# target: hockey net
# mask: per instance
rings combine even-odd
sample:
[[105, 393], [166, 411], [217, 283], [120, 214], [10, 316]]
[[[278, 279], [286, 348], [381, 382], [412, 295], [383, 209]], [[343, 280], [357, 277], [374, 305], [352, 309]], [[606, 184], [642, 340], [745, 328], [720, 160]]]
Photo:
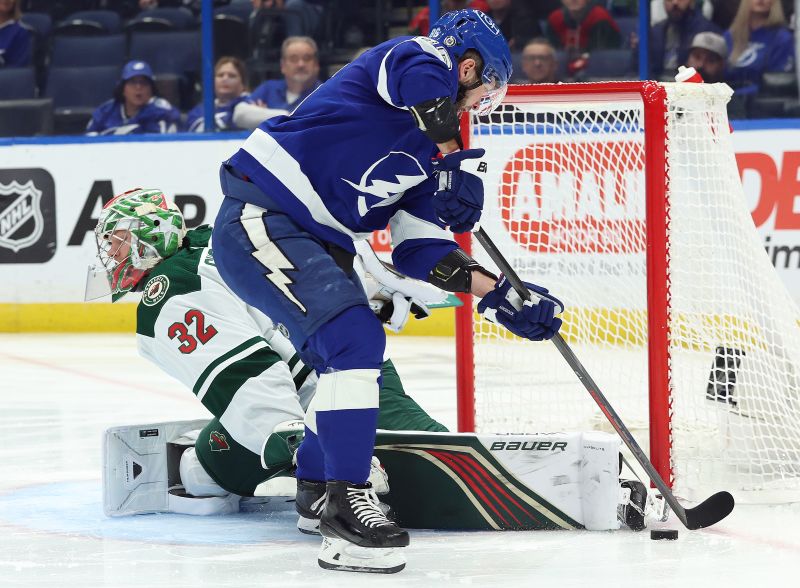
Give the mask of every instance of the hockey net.
[[[621, 82], [512, 87], [501, 110], [490, 117], [473, 118], [464, 134], [470, 146], [487, 148], [486, 202], [481, 224], [523, 279], [545, 286], [565, 303], [563, 335], [611, 403], [649, 453], [654, 464], [678, 495], [692, 501], [724, 488], [743, 501], [762, 502], [800, 500], [800, 314], [762, 249], [746, 203], [731, 143], [726, 107], [731, 91], [724, 85]], [[467, 304], [458, 315], [459, 430], [519, 433], [611, 428], [553, 344], [524, 342], [479, 318]], [[487, 267], [494, 266], [477, 243], [470, 250]]]

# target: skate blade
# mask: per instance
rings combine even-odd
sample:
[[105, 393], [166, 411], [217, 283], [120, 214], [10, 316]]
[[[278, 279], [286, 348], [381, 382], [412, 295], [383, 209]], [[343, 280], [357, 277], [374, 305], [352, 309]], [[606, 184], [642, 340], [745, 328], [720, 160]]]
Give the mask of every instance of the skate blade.
[[319, 528], [320, 524], [320, 519], [312, 519], [301, 516], [300, 515], [298, 519], [297, 526], [298, 530], [302, 533], [310, 535], [320, 536], [320, 532]]
[[406, 560], [404, 556], [398, 549], [386, 548], [366, 548], [358, 546], [341, 539], [334, 539], [324, 538], [318, 558], [318, 563], [323, 569], [354, 572], [390, 574], [399, 572], [405, 568]]

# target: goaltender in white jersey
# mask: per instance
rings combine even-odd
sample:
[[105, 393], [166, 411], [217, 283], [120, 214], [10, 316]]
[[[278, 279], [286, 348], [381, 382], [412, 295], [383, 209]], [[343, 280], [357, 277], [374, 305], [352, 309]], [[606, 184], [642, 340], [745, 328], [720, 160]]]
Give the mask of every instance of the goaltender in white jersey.
[[[187, 232], [180, 211], [157, 190], [136, 189], [116, 197], [105, 206], [96, 229], [99, 263], [91, 270], [87, 286], [87, 300], [109, 292], [115, 301], [134, 289], [143, 293], [137, 309], [137, 341], [140, 354], [189, 388], [214, 416], [200, 431], [196, 423], [166, 424], [163, 435], [156, 425], [142, 438], [139, 427], [128, 428], [139, 443], [160, 443], [170, 460], [159, 473], [171, 491], [151, 493], [152, 483], [140, 462], [137, 476], [133, 466], [112, 451], [107, 451], [106, 481], [137, 479], [139, 492], [147, 492], [147, 500], [129, 488], [107, 489], [105, 505], [109, 515], [168, 510], [204, 514], [235, 511], [240, 496], [253, 496], [265, 480], [290, 473], [293, 452], [302, 438], [304, 413], [314, 393], [318, 375], [303, 362], [280, 325], [236, 297], [219, 277], [209, 245], [211, 230], [207, 225]], [[422, 299], [441, 301], [447, 295], [432, 286], [389, 273], [364, 242], [363, 257], [373, 272], [360, 271], [374, 310], [393, 331], [401, 329], [412, 312], [421, 317], [429, 312]], [[380, 399], [382, 429], [444, 431], [448, 430], [431, 418], [404, 392], [394, 367], [388, 359], [382, 367], [383, 381]], [[167, 479], [169, 463], [176, 462], [180, 452], [179, 478]], [[123, 434], [124, 427], [110, 434], [111, 444]], [[383, 270], [386, 284], [377, 282], [373, 276]], [[374, 479], [381, 482], [382, 470], [376, 469]]]
[[[213, 419], [117, 427], [107, 431], [104, 461], [104, 508], [110, 516], [151, 512], [218, 514], [237, 512], [242, 497], [270, 495], [270, 482], [292, 473], [292, 456], [302, 437], [304, 411], [314, 393], [316, 374], [298, 355], [280, 326], [233, 295], [215, 269], [209, 226], [187, 231], [180, 211], [157, 190], [134, 190], [116, 197], [104, 209], [96, 229], [99, 264], [92, 268], [87, 283], [87, 300], [109, 293], [115, 301], [131, 291], [142, 291], [137, 311], [137, 337], [140, 353], [188, 387], [211, 412]], [[412, 528], [472, 529], [542, 529], [557, 528], [616, 529], [621, 525], [644, 528], [644, 511], [659, 509], [640, 482], [617, 480], [619, 439], [602, 433], [581, 433], [514, 436], [450, 434], [405, 394], [394, 366], [387, 359], [382, 368], [378, 437], [375, 450], [392, 478], [390, 491], [384, 469], [375, 466], [371, 479], [402, 525]], [[380, 263], [366, 243], [361, 245], [358, 258], [364, 263], [360, 273], [374, 310], [391, 329], [400, 330], [412, 312], [421, 317], [429, 313], [425, 303], [445, 294], [431, 286], [395, 275]], [[300, 531], [315, 533], [325, 493], [325, 483], [298, 483], [296, 496]]]

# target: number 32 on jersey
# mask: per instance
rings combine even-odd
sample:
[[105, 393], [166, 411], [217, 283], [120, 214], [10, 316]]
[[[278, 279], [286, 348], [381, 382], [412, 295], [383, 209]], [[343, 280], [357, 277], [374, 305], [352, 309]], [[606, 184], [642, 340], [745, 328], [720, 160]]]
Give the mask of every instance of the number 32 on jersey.
[[192, 309], [186, 312], [184, 316], [184, 322], [176, 322], [170, 325], [168, 329], [168, 335], [170, 339], [176, 339], [180, 342], [179, 351], [184, 354], [189, 354], [196, 350], [199, 342], [204, 345], [218, 333], [217, 329], [212, 325], [205, 326], [205, 316], [200, 310]]

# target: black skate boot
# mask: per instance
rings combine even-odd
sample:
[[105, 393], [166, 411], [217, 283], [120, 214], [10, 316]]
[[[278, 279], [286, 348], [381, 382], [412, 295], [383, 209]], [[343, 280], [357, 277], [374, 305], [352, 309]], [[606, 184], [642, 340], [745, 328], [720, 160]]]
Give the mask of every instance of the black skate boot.
[[319, 523], [326, 497], [326, 483], [317, 481], [305, 480], [297, 479], [296, 504], [295, 502], [296, 510], [299, 515], [297, 526], [299, 531], [306, 534], [319, 535]]
[[620, 522], [629, 528], [634, 531], [640, 531], [646, 528], [645, 516], [647, 501], [647, 490], [643, 483], [637, 480], [620, 480], [620, 486], [624, 491], [628, 489], [629, 493], [627, 504], [621, 503], [618, 507], [618, 518]]
[[329, 481], [327, 485], [327, 496], [320, 523], [320, 532], [324, 538], [318, 561], [320, 566], [327, 569], [379, 573], [395, 573], [405, 568], [405, 559], [398, 549], [409, 545], [409, 534], [385, 517], [370, 483], [355, 485], [345, 481]]

